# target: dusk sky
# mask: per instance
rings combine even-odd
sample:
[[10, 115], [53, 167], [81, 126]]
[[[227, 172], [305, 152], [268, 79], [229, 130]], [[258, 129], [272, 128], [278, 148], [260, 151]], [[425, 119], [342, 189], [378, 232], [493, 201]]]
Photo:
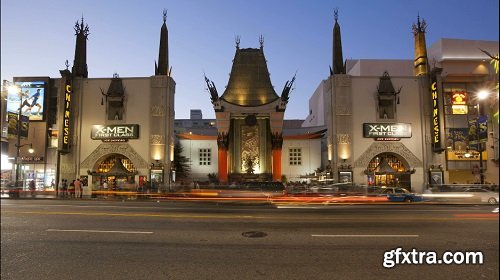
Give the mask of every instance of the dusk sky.
[[87, 61], [89, 78], [107, 78], [117, 73], [122, 77], [146, 77], [154, 75], [154, 65], [157, 60], [163, 9], [168, 9], [167, 24], [169, 32], [169, 55], [173, 78], [176, 82], [175, 109], [177, 118], [189, 118], [190, 109], [202, 109], [204, 118], [215, 118], [203, 76], [204, 72], [214, 82], [221, 96], [227, 84], [235, 51], [235, 36], [241, 36], [240, 48], [259, 48], [259, 35], [264, 36], [264, 51], [275, 90], [280, 95], [285, 82], [298, 73], [285, 116], [286, 119], [306, 119], [308, 112], [308, 100], [320, 82], [328, 77], [332, 58], [333, 10], [338, 7], [344, 59], [413, 59], [414, 51], [411, 27], [419, 14], [428, 24], [426, 41], [429, 47], [441, 38], [499, 41], [499, 0], [458, 1], [446, 0], [441, 1], [431, 0], [410, 1], [396, 0], [365, 1], [289, 0], [203, 0], [147, 1], [92, 0], [70, 1], [1, 0], [1, 79], [11, 81], [14, 76], [39, 76], [60, 77], [59, 70], [65, 69], [65, 59], [72, 67], [75, 46], [74, 23], [83, 16], [90, 29], [87, 47]]

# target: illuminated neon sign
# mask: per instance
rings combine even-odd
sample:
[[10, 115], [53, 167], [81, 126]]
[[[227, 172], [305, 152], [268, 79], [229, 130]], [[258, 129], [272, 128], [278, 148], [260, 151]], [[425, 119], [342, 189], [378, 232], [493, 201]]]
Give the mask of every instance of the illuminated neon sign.
[[64, 151], [68, 152], [70, 148], [70, 128], [71, 106], [71, 96], [72, 90], [71, 85], [69, 79], [66, 83], [65, 89], [63, 115], [63, 121], [62, 142], [62, 151]]
[[431, 135], [432, 139], [432, 147], [434, 152], [442, 152], [441, 143], [441, 136], [439, 112], [438, 90], [436, 78], [435, 73], [431, 79], [431, 87], [432, 109], [432, 121], [431, 123], [432, 131]]
[[467, 95], [465, 91], [457, 91], [452, 93], [451, 99], [452, 107], [452, 114], [467, 114], [468, 110], [467, 103]]

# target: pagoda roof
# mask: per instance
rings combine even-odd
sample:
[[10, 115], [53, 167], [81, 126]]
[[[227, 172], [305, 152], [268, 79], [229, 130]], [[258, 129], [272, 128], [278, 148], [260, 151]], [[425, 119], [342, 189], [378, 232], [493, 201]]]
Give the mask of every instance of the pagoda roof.
[[241, 106], [259, 106], [273, 102], [279, 98], [274, 89], [271, 83], [270, 77], [265, 57], [262, 48], [258, 49], [250, 48], [243, 49], [237, 48], [232, 67], [228, 84], [221, 98], [227, 102]]

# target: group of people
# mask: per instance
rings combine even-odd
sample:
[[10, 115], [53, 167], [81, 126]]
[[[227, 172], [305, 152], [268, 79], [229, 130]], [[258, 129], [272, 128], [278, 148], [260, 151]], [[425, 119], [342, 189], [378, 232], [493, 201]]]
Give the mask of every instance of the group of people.
[[72, 180], [72, 182], [68, 184], [68, 180], [66, 179], [62, 179], [61, 184], [61, 196], [64, 198], [82, 198], [83, 195], [82, 186], [80, 179]]

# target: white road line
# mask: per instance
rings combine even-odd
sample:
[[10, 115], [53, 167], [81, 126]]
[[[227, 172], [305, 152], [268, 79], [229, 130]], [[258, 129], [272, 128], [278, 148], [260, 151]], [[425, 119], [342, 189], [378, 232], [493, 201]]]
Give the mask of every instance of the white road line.
[[413, 238], [417, 238], [420, 236], [418, 235], [319, 235], [311, 234], [312, 237], [350, 237], [369, 238], [379, 238], [377, 237], [385, 238], [389, 237], [404, 238], [409, 237]]
[[[323, 205], [319, 206], [299, 205], [279, 205], [275, 208], [282, 209], [352, 209], [352, 206], [338, 205]], [[484, 209], [398, 209], [397, 212], [473, 212], [475, 211], [480, 212], [484, 212]], [[383, 212], [394, 212], [394, 209], [379, 209], [373, 208], [370, 209], [371, 213]]]
[[113, 231], [95, 230], [71, 230], [53, 229], [48, 229], [45, 231], [52, 232], [79, 232], [98, 233], [115, 233], [134, 234], [153, 234], [153, 232], [149, 232], [133, 231]]

